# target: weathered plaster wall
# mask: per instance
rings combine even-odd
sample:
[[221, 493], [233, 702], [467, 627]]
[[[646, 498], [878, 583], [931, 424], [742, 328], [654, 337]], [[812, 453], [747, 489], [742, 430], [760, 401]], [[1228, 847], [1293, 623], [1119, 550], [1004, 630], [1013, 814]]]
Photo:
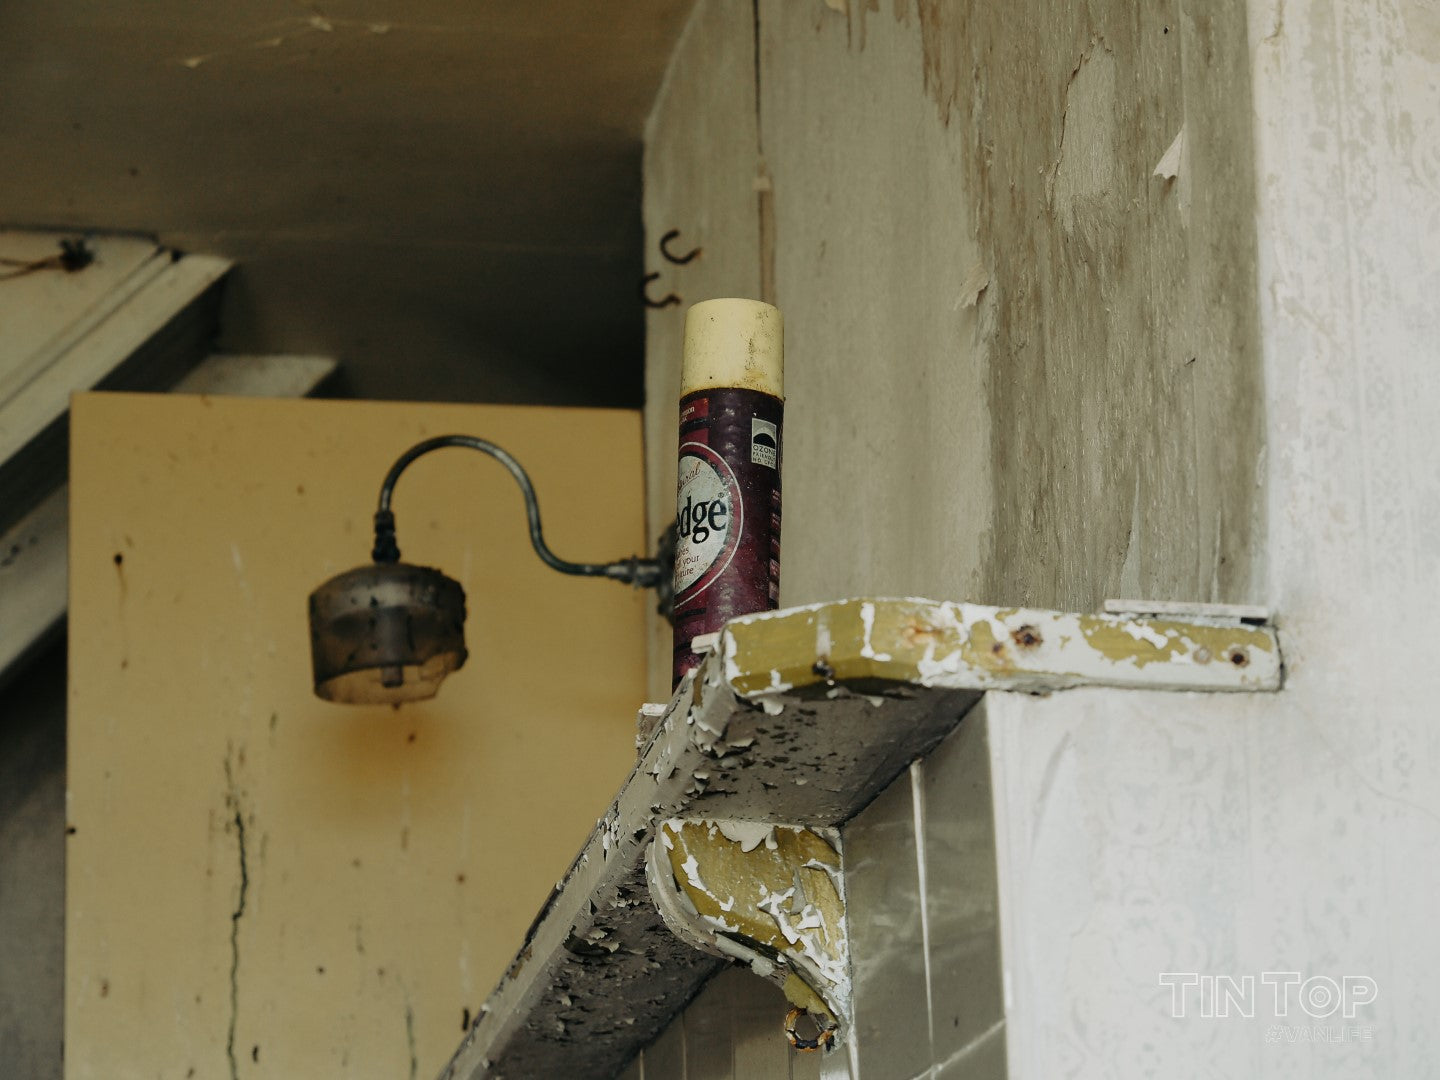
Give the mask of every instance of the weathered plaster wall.
[[[698, 3], [683, 32], [646, 128], [644, 167], [645, 270], [659, 275], [647, 292], [657, 302], [672, 294], [681, 301], [647, 312], [644, 431], [648, 535], [657, 537], [675, 517], [679, 390], [685, 304], [717, 296], [759, 297], [760, 277], [756, 141], [753, 14], [743, 3]], [[672, 667], [671, 629], [662, 619], [649, 618], [651, 700], [668, 700]], [[682, 230], [670, 249], [682, 257], [697, 246], [702, 253], [685, 265], [673, 265], [660, 252], [660, 240], [673, 229]]]
[[[735, 4], [701, 0], [673, 61], [647, 132], [645, 220], [651, 260], [686, 303], [733, 290], [775, 301], [787, 316], [787, 405], [782, 604], [857, 593], [913, 593], [1086, 609], [1113, 595], [1241, 601], [1256, 596], [1254, 549], [1261, 536], [1261, 390], [1254, 295], [1254, 203], [1244, 7], [1232, 0], [1194, 16], [1179, 5], [920, 2], [827, 2]], [[651, 531], [669, 520], [681, 304], [648, 316], [647, 426]], [[705, 247], [689, 267], [666, 267], [653, 246], [672, 227]], [[663, 690], [662, 665], [652, 665], [652, 695]]]
[[[1145, 277], [1158, 297], [1189, 303], [1190, 324], [1152, 329], [1170, 343], [1249, 339], [1250, 370], [1234, 372], [1263, 402], [1237, 399], [1221, 410], [1211, 386], [1183, 416], [1156, 373], [1130, 418], [1142, 485], [1157, 460], [1192, 445], [1214, 484], [1233, 472], [1248, 501], [1264, 490], [1266, 530], [1229, 534], [1232, 490], [1210, 497], [1198, 474], [1166, 496], [1173, 512], [1219, 498], [1220, 550], [1188, 541], [1169, 554], [1154, 546], [1121, 563], [1120, 588], [1150, 590], [1159, 582], [1239, 589], [1243, 580], [1277, 612], [1288, 672], [1282, 693], [1245, 698], [1088, 690], [1035, 698], [997, 694], [965, 725], [984, 724], [991, 757], [1006, 995], [1005, 1032], [1009, 1076], [1279, 1076], [1345, 1080], [1429, 1076], [1440, 1053], [1434, 1025], [1440, 950], [1432, 903], [1440, 887], [1440, 743], [1434, 724], [1440, 693], [1440, 616], [1429, 601], [1440, 589], [1439, 363], [1440, 229], [1440, 26], [1428, 5], [1404, 0], [1254, 0], [1204, 21], [1170, 22], [1188, 87], [1192, 60], [1211, 56], [1219, 83], [1193, 89], [1210, 125], [1238, 159], [1199, 164], [1191, 92], [1185, 92], [1187, 147], [1159, 212], [1191, 215], [1188, 234], [1157, 221], [1143, 246], [1194, 237], [1204, 170], [1222, 169], [1238, 189], [1211, 193], [1255, 210], [1257, 262], [1241, 257], [1243, 222], [1229, 221], [1232, 251], [1192, 251], [1183, 261], [1198, 278], [1178, 291], [1154, 251]], [[1151, 49], [1118, 25], [1084, 48], [1068, 82], [1032, 108], [1034, 125], [1077, 131], [1076, 99], [1086, 103], [1085, 168], [1031, 181], [1009, 165], [1018, 204], [1043, 181], [1056, 192], [1114, 167], [1088, 151], [1120, 146], [1087, 109], [1136, 85], [1135, 49]], [[1259, 980], [1266, 971], [1374, 979], [1379, 997], [1350, 1018], [1307, 1015], [1294, 999], [1280, 1016], [1262, 985], [1251, 1016], [1207, 1016], [1194, 990], [1177, 1018], [1163, 971]], [[1010, 400], [1021, 431], [1068, 422], [1085, 438], [1113, 430], [1103, 414], [1087, 415], [1083, 371], [1057, 383], [995, 387], [1004, 367], [991, 368], [991, 409]], [[891, 811], [895, 877], [889, 912], [901, 956], [925, 956], [905, 808], [909, 777], [866, 810], [867, 823]], [[931, 87], [957, 79], [952, 117], [977, 93], [994, 102], [998, 85], [1025, 96], [1024, 80], [1045, 81], [1013, 47], [978, 87], [959, 80], [953, 56], [932, 49]], [[1095, 260], [1114, 239], [1086, 225], [1077, 205], [1068, 235], [1011, 218], [1012, 244], [1090, 245]], [[1036, 269], [1033, 319], [1011, 329], [1043, 344], [1069, 284]], [[1115, 570], [1113, 545], [1080, 568], [1052, 556], [1031, 561], [1036, 589], [1053, 576]], [[997, 521], [1018, 512], [999, 495], [1028, 490], [996, 449]], [[1256, 449], [1256, 424], [1265, 450], [1247, 462], [1216, 457], [1235, 430]], [[1253, 86], [1253, 111], [1235, 117], [1216, 95]], [[1102, 286], [1095, 321], [1071, 328], [1112, 341]], [[1005, 12], [1038, 37], [1065, 28], [1025, 20], [1028, 4]], [[1093, 520], [1073, 523], [1102, 535], [1115, 524], [1097, 503]], [[994, 554], [992, 582], [1025, 572]], [[1053, 417], [1068, 386], [1080, 418]], [[1054, 496], [1046, 513], [1085, 502], [1074, 492]], [[1168, 503], [1141, 497], [1142, 523]], [[1091, 271], [1084, 259], [1068, 264], [1076, 281]], [[1226, 302], [1207, 301], [1209, 274]], [[1012, 437], [992, 430], [992, 450]], [[908, 985], [900, 959], [893, 986]], [[1244, 574], [1231, 564], [1256, 553]], [[1111, 387], [1123, 403], [1134, 386]]]
[[921, 3], [928, 90], [967, 142], [961, 186], [969, 203], [989, 284], [980, 302], [991, 437], [987, 464], [994, 478], [994, 513], [984, 585], [1000, 602], [1030, 602], [1082, 610], [1109, 596], [1238, 601], [1252, 595], [1252, 550], [1260, 534], [1258, 458], [1261, 439], [1261, 385], [1255, 315], [1253, 190], [1244, 4], [1236, 0], [1193, 6], [1167, 0], [1156, 4]]
[[[845, 518], [834, 541], [795, 510], [799, 487], [851, 485], [842, 452], [818, 479], [818, 443], [867, 441], [872, 463], [908, 491], [894, 429], [929, 417], [924, 406], [903, 412], [844, 364], [863, 321], [892, 317], [874, 297], [916, 296], [935, 307], [935, 268], [916, 281], [887, 261], [884, 230], [829, 277], [822, 263], [838, 242], [799, 227], [810, 195], [815, 217], [866, 178], [864, 143], [900, 137], [869, 129], [862, 102], [891, 92], [860, 77], [867, 54], [918, 35], [928, 102], [942, 119], [922, 141], [960, 138], [960, 172], [934, 176], [931, 198], [900, 211], [887, 189], [852, 204], [833, 232], [868, 228], [866, 215], [968, 213], [980, 269], [957, 299], [975, 305], [974, 331], [930, 352], [900, 354], [907, 378], [934, 379], [937, 363], [980, 366], [989, 428], [973, 470], [991, 479], [957, 533], [986, 522], [971, 580], [995, 597], [1085, 607], [1113, 593], [1268, 602], [1276, 611], [1288, 664], [1285, 690], [1253, 699], [1095, 691], [991, 700], [984, 716], [992, 759], [1010, 1075], [1405, 1077], [1428, 1075], [1440, 1053], [1433, 1024], [1440, 953], [1432, 902], [1440, 887], [1440, 742], [1435, 735], [1440, 619], [1427, 601], [1440, 589], [1439, 367], [1440, 225], [1440, 22], [1420, 0], [1252, 0], [1209, 7], [921, 4], [921, 12], [838, 1], [762, 11], [762, 120], [776, 201], [776, 295], [791, 324], [792, 420], [787, 468], [786, 588], [836, 581], [924, 572], [899, 542], [931, 507]], [[1336, 1043], [1313, 1042], [1326, 1020], [1259, 1009], [1255, 1018], [1173, 1017], [1163, 971], [1257, 978], [1266, 971], [1374, 978], [1380, 994]], [[881, 423], [853, 404], [826, 436], [796, 429], [798, 389], [821, 362], [837, 371], [836, 398], [860, 392]], [[798, 94], [813, 168], [792, 195], [770, 125]], [[894, 809], [896, 863], [907, 866], [904, 782], [866, 813]], [[895, 890], [895, 931], [917, 948], [923, 937], [907, 887]], [[932, 158], [896, 153], [887, 181], [906, 191]], [[811, 278], [797, 282], [785, 269], [809, 243]], [[904, 108], [886, 118], [893, 130], [932, 122]], [[805, 298], [810, 285], [827, 305], [818, 331]], [[937, 445], [970, 435], [958, 424], [932, 430]], [[827, 127], [831, 105], [849, 122]], [[810, 343], [832, 333], [822, 358]]]
[[963, 293], [983, 259], [974, 239], [973, 201], [964, 190], [965, 139], [947, 127], [925, 92], [923, 43], [917, 26], [857, 11], [850, 20], [821, 4], [764, 3], [759, 6], [761, 117], [765, 159], [775, 186], [775, 299], [787, 318], [787, 424], [785, 432], [782, 604], [859, 594], [973, 596], [985, 593], [982, 571], [993, 517], [991, 476], [985, 466], [990, 425], [978, 310]]

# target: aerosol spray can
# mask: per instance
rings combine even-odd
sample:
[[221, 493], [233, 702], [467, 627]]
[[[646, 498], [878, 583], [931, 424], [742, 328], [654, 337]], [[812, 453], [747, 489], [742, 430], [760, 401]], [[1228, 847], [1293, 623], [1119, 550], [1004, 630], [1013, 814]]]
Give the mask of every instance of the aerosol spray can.
[[686, 316], [680, 409], [678, 489], [678, 533], [674, 585], [674, 682], [701, 662], [691, 645], [694, 637], [718, 631], [729, 618], [778, 607], [781, 503], [780, 477], [783, 409], [783, 317], [774, 306], [747, 299], [715, 299], [692, 305]]

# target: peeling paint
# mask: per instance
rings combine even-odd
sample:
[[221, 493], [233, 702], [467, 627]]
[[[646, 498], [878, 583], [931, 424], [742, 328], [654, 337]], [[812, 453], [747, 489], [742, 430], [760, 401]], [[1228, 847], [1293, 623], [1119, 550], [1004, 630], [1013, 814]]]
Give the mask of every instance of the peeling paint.
[[948, 126], [960, 97], [961, 89], [967, 82], [965, 38], [958, 27], [954, 25], [945, 0], [917, 0], [918, 20], [922, 45], [924, 90], [939, 109], [942, 122]]
[[1167, 180], [1172, 180], [1180, 175], [1183, 161], [1185, 131], [1182, 125], [1175, 138], [1157, 164], [1152, 175]]
[[861, 604], [861, 617], [864, 628], [861, 650], [861, 657], [882, 661], [888, 661], [893, 658], [887, 653], [876, 653], [872, 643], [872, 636], [874, 625], [875, 609], [873, 604], [866, 602]]
[[762, 844], [769, 850], [778, 850], [775, 825], [767, 822], [742, 822], [721, 820], [714, 822], [716, 826], [729, 841], [740, 845], [742, 853], [748, 853]]
[[[978, 368], [985, 382], [989, 451], [979, 455], [994, 495], [989, 508], [940, 499], [940, 506], [977, 522], [987, 550], [965, 589], [975, 595], [1079, 609], [1095, 605], [1124, 582], [1153, 596], [1239, 602], [1261, 595], [1255, 555], [1264, 532], [1263, 493], [1252, 481], [1264, 438], [1256, 276], [1255, 205], [1248, 35], [1243, 6], [1203, 11], [1180, 5], [965, 5], [917, 0], [918, 27], [895, 26], [891, 46], [903, 57], [919, 35], [924, 98], [911, 104], [897, 91], [887, 115], [923, 132], [923, 144], [951, 149], [927, 174], [914, 213], [925, 217], [951, 212], [942, 192], [957, 192], [974, 215], [966, 229], [993, 281], [972, 349], [956, 354], [946, 336], [912, 345], [927, 387], [958, 361]], [[780, 281], [791, 308], [811, 315], [855, 303], [864, 285], [833, 274], [822, 298], [793, 278]], [[905, 335], [919, 311], [957, 304], [954, 292], [940, 295], [918, 261], [903, 290], [919, 307], [897, 307], [885, 333]], [[911, 565], [907, 548], [867, 534], [862, 548], [899, 556], [896, 581], [943, 581], [934, 553]], [[774, 65], [842, 63], [842, 56], [809, 56], [777, 36], [771, 44]], [[861, 161], [876, 131], [864, 127], [832, 159]], [[799, 137], [810, 102], [794, 93], [797, 116], [790, 129], [797, 157], [814, 150]], [[815, 551], [831, 578], [859, 575], [830, 548]], [[778, 177], [810, 180], [808, 161], [787, 162], [776, 153], [771, 163]], [[847, 386], [843, 359], [824, 368], [822, 385]], [[799, 245], [824, 226], [789, 214]], [[892, 456], [880, 463], [892, 471], [908, 463]], [[926, 515], [925, 497], [906, 516]], [[1283, 25], [1283, 5], [1276, 5], [1275, 32]], [[886, 411], [881, 425], [904, 419]]]
[[[793, 693], [803, 687], [844, 679], [876, 677], [929, 686], [1057, 690], [1080, 684], [1204, 690], [1277, 689], [1282, 672], [1272, 629], [1217, 618], [1157, 619], [1118, 615], [1091, 615], [911, 599], [842, 601], [817, 609], [799, 609], [782, 624], [774, 613], [737, 620], [728, 626], [722, 651], [727, 680], [733, 689], [766, 705], [780, 683]], [[1212, 666], [1209, 658], [1238, 654], [1247, 660]], [[751, 669], [763, 654], [763, 674]]]
[[954, 305], [955, 309], [972, 308], [978, 304], [980, 297], [990, 285], [990, 274], [988, 270], [983, 264], [977, 263], [969, 272], [961, 284], [959, 294]]
[[1061, 117], [1058, 147], [1047, 187], [1047, 198], [1054, 218], [1066, 234], [1079, 235], [1092, 250], [1109, 255], [1123, 234], [1113, 224], [1124, 209], [1126, 184], [1122, 174], [1124, 157], [1117, 143], [1118, 75], [1116, 59], [1102, 41], [1087, 48], [1070, 76]]
[[[953, 729], [989, 688], [1045, 692], [1086, 685], [1240, 690], [1278, 685], [1279, 657], [1272, 630], [1214, 620], [1144, 619], [902, 599], [866, 598], [761, 614], [730, 622], [718, 647], [678, 689], [640, 761], [535, 922], [518, 954], [446, 1075], [497, 1078], [562, 1074], [582, 1062], [597, 1075], [612, 1074], [649, 1042], [724, 959], [740, 961], [785, 989], [791, 1001], [844, 1020], [848, 1006], [840, 851], [828, 828], [845, 821]], [[1249, 665], [1201, 661], [1193, 649], [1246, 647]], [[1161, 641], [1180, 650], [1157, 660]], [[778, 715], [757, 707], [767, 700], [783, 707]]]
[[655, 846], [664, 859], [650, 858], [651, 892], [672, 930], [698, 948], [747, 961], [758, 974], [780, 984], [794, 1003], [842, 1021], [849, 1013], [849, 969], [838, 836], [796, 826], [701, 819], [663, 822]]

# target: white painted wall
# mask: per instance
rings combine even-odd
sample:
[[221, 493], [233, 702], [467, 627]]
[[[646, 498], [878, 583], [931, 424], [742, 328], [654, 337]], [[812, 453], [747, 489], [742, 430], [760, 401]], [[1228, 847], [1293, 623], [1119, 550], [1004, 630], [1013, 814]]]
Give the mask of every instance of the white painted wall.
[[[1268, 403], [1269, 591], [1285, 627], [1290, 680], [1281, 708], [1255, 715], [1250, 755], [1271, 844], [1256, 860], [1274, 934], [1305, 934], [1311, 964], [1364, 963], [1381, 986], [1374, 1076], [1419, 1077], [1440, 1061], [1440, 1037], [1430, 1020], [1440, 1002], [1440, 927], [1433, 916], [1440, 883], [1440, 669], [1440, 436], [1440, 20], [1440, 8], [1426, 0], [1251, 0], [1260, 245], [1260, 301]], [[1334, 1058], [1317, 1051], [1312, 1075], [1356, 1077]]]
[[[1440, 859], [1440, 608], [1440, 166], [1440, 8], [1423, 0], [1250, 0], [1258, 189], [1259, 295], [1266, 391], [1268, 524], [1263, 570], [1283, 634], [1289, 680], [1280, 696], [1246, 699], [1093, 692], [991, 702], [1012, 1077], [1176, 1077], [1415, 1078], [1434, 1075], [1440, 1040], [1432, 1019], [1440, 1005]], [[1345, 1024], [1345, 1042], [1302, 1045], [1290, 1041], [1339, 1021], [1275, 1015], [1268, 991], [1259, 997], [1255, 1019], [1202, 1017], [1192, 990], [1186, 1017], [1176, 1020], [1160, 971], [1257, 976], [1275, 970], [1374, 978], [1379, 997]]]
[[1260, 300], [1268, 403], [1269, 545], [1270, 600], [1282, 614], [1290, 642], [1293, 695], [1317, 707], [1317, 730], [1355, 762], [1366, 785], [1434, 812], [1440, 800], [1424, 765], [1440, 765], [1440, 738], [1427, 732], [1440, 714], [1440, 667], [1430, 659], [1440, 642], [1440, 613], [1432, 602], [1440, 590], [1440, 275], [1440, 7], [1426, 0], [1251, 0], [1260, 219]]

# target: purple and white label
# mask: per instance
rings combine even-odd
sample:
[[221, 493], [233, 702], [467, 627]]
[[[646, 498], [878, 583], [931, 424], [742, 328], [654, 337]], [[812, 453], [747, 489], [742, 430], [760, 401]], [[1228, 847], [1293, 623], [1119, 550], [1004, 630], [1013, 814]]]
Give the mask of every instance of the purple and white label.
[[738, 483], [729, 465], [710, 447], [697, 443], [685, 443], [680, 448], [678, 479], [678, 537], [675, 572], [675, 589], [677, 596], [692, 597], [704, 590], [723, 572], [733, 557], [743, 529], [743, 506]]
[[777, 604], [780, 548], [780, 483], [783, 401], [757, 391], [734, 387], [699, 390], [681, 398], [677, 520], [678, 541], [673, 614], [674, 676], [677, 681], [701, 661], [690, 645], [696, 637], [717, 631], [735, 617], [774, 608]]

